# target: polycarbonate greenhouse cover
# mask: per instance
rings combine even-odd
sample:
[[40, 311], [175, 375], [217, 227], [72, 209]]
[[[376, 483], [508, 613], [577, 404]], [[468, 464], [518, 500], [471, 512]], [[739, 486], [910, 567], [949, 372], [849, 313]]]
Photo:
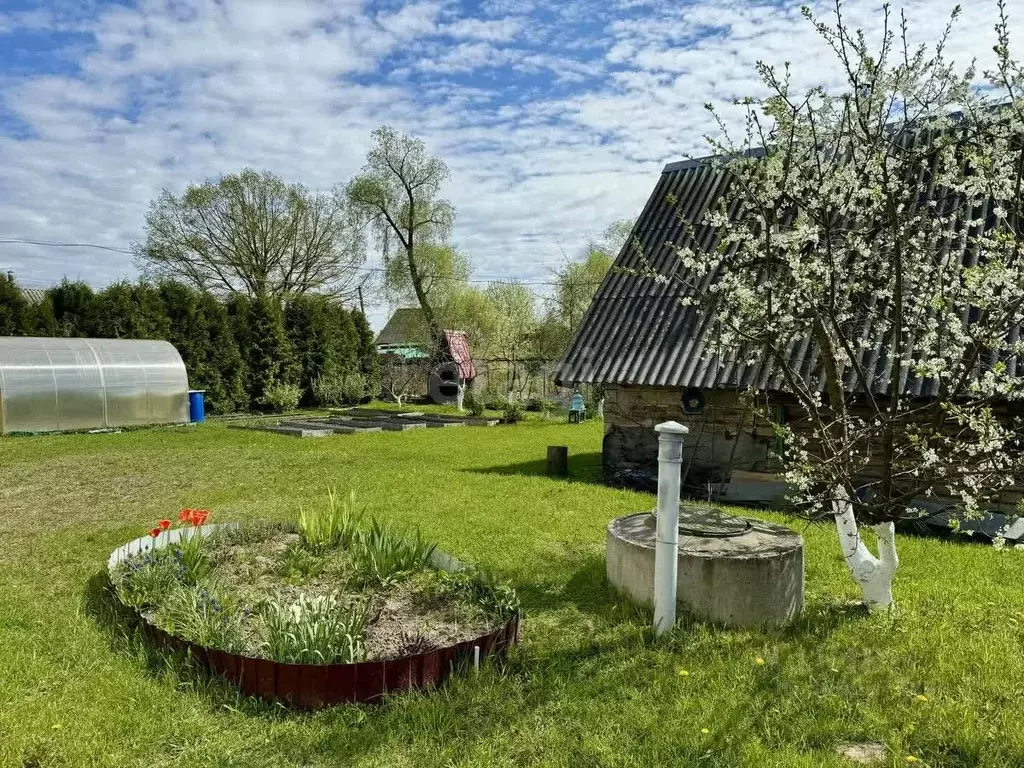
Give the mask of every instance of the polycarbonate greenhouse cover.
[[188, 421], [188, 381], [184, 363], [174, 346], [165, 341], [99, 339], [0, 337], [0, 433], [76, 430], [165, 423], [183, 423]]

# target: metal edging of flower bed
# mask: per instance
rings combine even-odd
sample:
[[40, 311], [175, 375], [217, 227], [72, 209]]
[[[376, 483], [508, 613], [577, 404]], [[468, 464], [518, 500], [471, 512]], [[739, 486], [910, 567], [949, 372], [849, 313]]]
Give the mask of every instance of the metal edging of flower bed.
[[[280, 701], [301, 709], [318, 709], [344, 703], [371, 703], [381, 701], [385, 695], [420, 687], [432, 687], [443, 683], [457, 665], [474, 663], [478, 648], [480, 658], [501, 655], [519, 640], [520, 618], [518, 614], [499, 628], [477, 638], [439, 649], [394, 659], [338, 664], [293, 664], [246, 656], [200, 645], [171, 634], [151, 623], [136, 608], [123, 604], [140, 621], [147, 639], [171, 650], [187, 653], [206, 669], [238, 685], [244, 694], [270, 701]], [[218, 530], [229, 530], [239, 527], [239, 523], [223, 523], [163, 531], [159, 536], [144, 536], [120, 546], [111, 553], [107, 564], [108, 576], [112, 578], [114, 569], [124, 561], [141, 553], [163, 548], [195, 535], [208, 537]], [[443, 553], [437, 553], [433, 560], [435, 566], [447, 570], [459, 570], [462, 566], [458, 561]]]

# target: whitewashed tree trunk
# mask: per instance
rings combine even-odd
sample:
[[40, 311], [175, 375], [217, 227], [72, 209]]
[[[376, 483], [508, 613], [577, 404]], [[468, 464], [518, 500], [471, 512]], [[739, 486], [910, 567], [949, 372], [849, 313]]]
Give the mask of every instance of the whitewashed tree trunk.
[[873, 526], [878, 542], [878, 556], [873, 555], [862, 540], [854, 514], [852, 502], [843, 488], [838, 488], [833, 503], [835, 518], [843, 554], [855, 580], [862, 589], [866, 603], [870, 610], [889, 609], [893, 607], [892, 585], [893, 577], [899, 563], [895, 542], [894, 526], [892, 522], [881, 523]]

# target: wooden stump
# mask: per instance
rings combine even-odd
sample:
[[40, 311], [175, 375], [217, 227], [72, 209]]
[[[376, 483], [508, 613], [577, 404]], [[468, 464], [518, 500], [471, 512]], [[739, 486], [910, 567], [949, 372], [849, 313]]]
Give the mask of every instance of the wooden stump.
[[568, 446], [547, 446], [547, 460], [546, 469], [548, 475], [563, 476], [568, 476]]

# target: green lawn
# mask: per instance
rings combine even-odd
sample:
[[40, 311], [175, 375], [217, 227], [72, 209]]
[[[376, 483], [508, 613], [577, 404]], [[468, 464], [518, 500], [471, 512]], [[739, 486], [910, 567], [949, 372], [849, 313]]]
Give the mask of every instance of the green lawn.
[[[622, 604], [603, 582], [603, 528], [612, 517], [652, 506], [654, 498], [599, 486], [601, 426], [528, 423], [519, 426], [374, 434], [307, 440], [226, 428], [223, 424], [111, 434], [0, 439], [0, 766], [523, 766], [841, 766], [834, 747], [841, 742], [880, 741], [889, 746], [889, 765], [904, 765], [908, 754], [931, 766], [1024, 766], [1024, 553], [903, 537], [896, 589], [902, 607], [896, 617], [867, 617], [849, 606], [856, 593], [839, 555], [834, 532], [825, 526], [806, 529], [808, 602], [805, 619], [785, 631], [725, 631], [701, 625], [679, 627], [668, 640], [652, 643], [644, 614]], [[527, 613], [522, 645], [502, 671], [490, 668], [433, 693], [401, 696], [377, 707], [345, 707], [308, 715], [240, 699], [223, 685], [195, 680], [176, 665], [162, 664], [104, 620], [97, 588], [109, 550], [185, 506], [210, 507], [218, 520], [294, 517], [298, 504], [320, 499], [328, 486], [353, 489], [370, 511], [389, 520], [418, 524], [447, 551], [495, 570], [516, 585]], [[541, 474], [546, 444], [569, 444], [574, 482], [549, 479]]]

